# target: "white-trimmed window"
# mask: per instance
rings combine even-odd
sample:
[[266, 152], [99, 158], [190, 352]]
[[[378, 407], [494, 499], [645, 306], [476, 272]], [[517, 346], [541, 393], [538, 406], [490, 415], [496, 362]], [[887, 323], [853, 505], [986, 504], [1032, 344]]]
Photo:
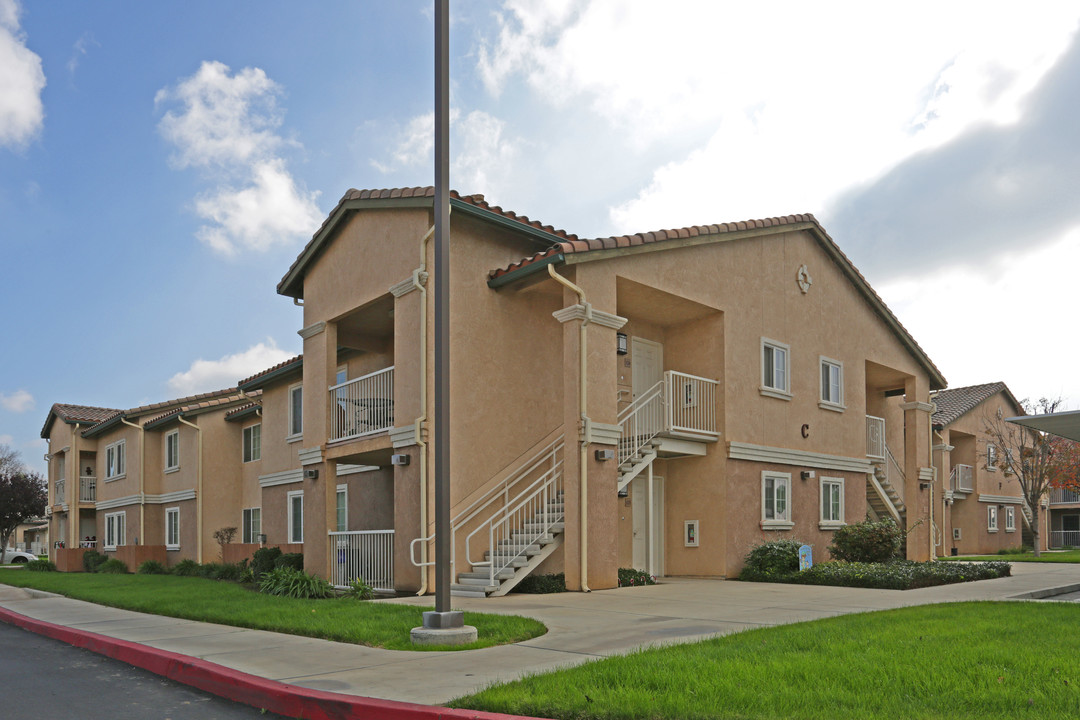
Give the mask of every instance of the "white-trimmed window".
[[336, 495], [336, 530], [339, 532], [344, 532], [348, 530], [348, 493], [346, 484], [338, 484]]
[[1005, 532], [1015, 532], [1015, 506], [1007, 506], [1005, 513]]
[[765, 470], [762, 474], [762, 518], [761, 525], [763, 529], [790, 529], [794, 524], [791, 520], [790, 499], [791, 477], [790, 473], [779, 473]]
[[303, 491], [294, 491], [287, 494], [288, 526], [288, 539], [289, 543], [298, 544], [303, 542]]
[[987, 526], [988, 532], [994, 533], [998, 531], [998, 508], [992, 505], [988, 507], [988, 521]]
[[1003, 471], [1005, 475], [1013, 475], [1014, 460], [1013, 449], [1004, 449], [1004, 456], [1002, 466]]
[[114, 513], [107, 513], [105, 516], [105, 534], [104, 549], [109, 550], [115, 550], [117, 546], [122, 546], [126, 544], [126, 512], [122, 511]]
[[825, 409], [844, 410], [843, 385], [843, 364], [839, 361], [824, 357], [820, 357], [820, 406]]
[[261, 459], [261, 424], [256, 424], [243, 429], [243, 462], [249, 462], [256, 461]]
[[821, 529], [834, 528], [844, 525], [844, 478], [822, 477], [820, 481], [820, 494], [821, 500], [820, 525]]
[[997, 449], [995, 445], [988, 442], [986, 450], [986, 462], [987, 470], [992, 472], [996, 471], [997, 455]]
[[298, 439], [302, 436], [303, 428], [302, 409], [303, 405], [302, 394], [303, 389], [302, 384], [297, 384], [289, 387], [288, 392], [288, 429], [287, 440], [293, 440]]
[[165, 523], [166, 529], [165, 538], [166, 550], [180, 550], [180, 507], [174, 507], [165, 509]]
[[126, 443], [123, 439], [107, 446], [105, 452], [106, 461], [105, 474], [106, 480], [116, 479], [125, 475], [126, 471], [126, 455], [125, 451]]
[[783, 343], [762, 337], [761, 346], [761, 356], [762, 378], [760, 390], [763, 395], [785, 399], [790, 399], [790, 347]]
[[167, 433], [164, 438], [165, 442], [165, 472], [174, 471], [179, 469], [179, 430], [174, 430]]
[[261, 508], [248, 508], [242, 510], [242, 543], [256, 543], [260, 541], [258, 537], [261, 533]]

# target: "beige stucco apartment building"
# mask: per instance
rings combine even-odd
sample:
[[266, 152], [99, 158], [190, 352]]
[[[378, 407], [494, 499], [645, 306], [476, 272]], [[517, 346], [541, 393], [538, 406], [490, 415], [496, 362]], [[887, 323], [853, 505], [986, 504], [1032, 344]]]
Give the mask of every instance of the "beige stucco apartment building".
[[[635, 566], [660, 575], [732, 577], [750, 548], [761, 541], [789, 536], [811, 544], [821, 560], [836, 528], [864, 518], [890, 516], [909, 529], [907, 555], [917, 560], [948, 552], [940, 538], [952, 506], [940, 502], [948, 476], [934, 470], [931, 392], [943, 390], [946, 380], [816, 220], [808, 214], [585, 241], [469, 196], [452, 194], [450, 285], [451, 507], [455, 593], [504, 593], [529, 572], [565, 572], [569, 589], [614, 587], [619, 567]], [[387, 590], [422, 592], [432, 589], [433, 505], [433, 189], [348, 191], [278, 284], [278, 292], [302, 305], [303, 354], [214, 395], [121, 414], [142, 430], [112, 420], [117, 411], [56, 405], [42, 434], [50, 439], [50, 477], [78, 478], [67, 456], [84, 458], [100, 477], [108, 471], [107, 448], [126, 438], [130, 474], [139, 433], [145, 434], [149, 490], [127, 487], [77, 506], [70, 486], [53, 503], [54, 536], [74, 541], [84, 534], [68, 518], [78, 506], [82, 525], [105, 535], [106, 513], [119, 512], [119, 501], [142, 493], [141, 541], [162, 544], [172, 501], [180, 508], [181, 554], [193, 542], [210, 561], [208, 533], [225, 524], [242, 528], [226, 559], [248, 555], [262, 542], [303, 551], [306, 568], [343, 585], [359, 574]], [[169, 434], [179, 432], [182, 473], [166, 474]], [[203, 458], [202, 481], [185, 466], [187, 456]], [[203, 495], [201, 524], [184, 513]], [[128, 504], [126, 534], [132, 541], [132, 504]]]

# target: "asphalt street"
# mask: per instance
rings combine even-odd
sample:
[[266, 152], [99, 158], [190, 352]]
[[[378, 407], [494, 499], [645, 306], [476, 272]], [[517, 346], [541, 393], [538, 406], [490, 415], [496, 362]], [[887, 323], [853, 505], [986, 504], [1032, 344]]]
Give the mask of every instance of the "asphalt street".
[[0, 718], [77, 718], [81, 720], [236, 720], [252, 718], [281, 718], [281, 716], [219, 698], [112, 659], [0, 622], [0, 677], [3, 690], [0, 700]]

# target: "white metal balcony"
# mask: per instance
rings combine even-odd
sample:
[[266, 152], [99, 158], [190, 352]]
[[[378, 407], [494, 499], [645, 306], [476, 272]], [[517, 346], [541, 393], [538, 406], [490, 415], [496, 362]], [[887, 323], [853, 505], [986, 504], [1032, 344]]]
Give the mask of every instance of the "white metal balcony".
[[1050, 491], [1049, 499], [1050, 505], [1067, 504], [1075, 504], [1080, 503], [1080, 493], [1071, 490], [1055, 488]]
[[96, 477], [91, 477], [85, 476], [80, 478], [80, 492], [79, 501], [91, 503], [96, 502]]
[[958, 464], [953, 466], [950, 477], [951, 485], [951, 489], [955, 492], [963, 492], [968, 493], [973, 492], [973, 466], [965, 464]]
[[329, 441], [349, 440], [389, 430], [394, 423], [393, 380], [393, 366], [330, 387], [331, 429]]
[[884, 463], [886, 459], [885, 422], [884, 418], [866, 415], [866, 456]]

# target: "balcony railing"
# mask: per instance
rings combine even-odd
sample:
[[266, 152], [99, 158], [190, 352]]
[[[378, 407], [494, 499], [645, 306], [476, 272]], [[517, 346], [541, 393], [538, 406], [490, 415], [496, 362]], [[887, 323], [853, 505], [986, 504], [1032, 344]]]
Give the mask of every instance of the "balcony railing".
[[394, 530], [331, 532], [329, 534], [334, 554], [331, 572], [331, 584], [338, 588], [347, 588], [355, 579], [361, 579], [375, 590], [387, 592], [394, 592]]
[[963, 492], [973, 492], [973, 466], [964, 464], [954, 465], [950, 476], [951, 484], [951, 488], [954, 492], [958, 491]]
[[1054, 548], [1072, 547], [1076, 547], [1080, 546], [1080, 531], [1072, 530], [1052, 530], [1050, 533], [1050, 546]]
[[394, 425], [393, 380], [393, 366], [364, 376], [330, 387], [331, 426], [330, 441], [352, 439], [388, 430]]
[[65, 480], [61, 479], [56, 481], [54, 487], [54, 493], [53, 504], [62, 504], [66, 502], [65, 492], [66, 484]]
[[884, 462], [886, 458], [885, 425], [884, 418], [866, 415], [866, 453], [867, 457]]
[[1051, 490], [1049, 498], [1050, 505], [1063, 504], [1073, 504], [1080, 503], [1080, 492], [1065, 489], [1055, 488]]
[[79, 501], [92, 503], [96, 501], [96, 477], [80, 477], [80, 492]]
[[718, 437], [716, 413], [716, 403], [717, 381], [676, 371], [665, 371], [664, 376], [667, 391], [666, 400], [667, 430], [673, 434], [686, 434], [694, 436], [705, 436], [714, 440]]

